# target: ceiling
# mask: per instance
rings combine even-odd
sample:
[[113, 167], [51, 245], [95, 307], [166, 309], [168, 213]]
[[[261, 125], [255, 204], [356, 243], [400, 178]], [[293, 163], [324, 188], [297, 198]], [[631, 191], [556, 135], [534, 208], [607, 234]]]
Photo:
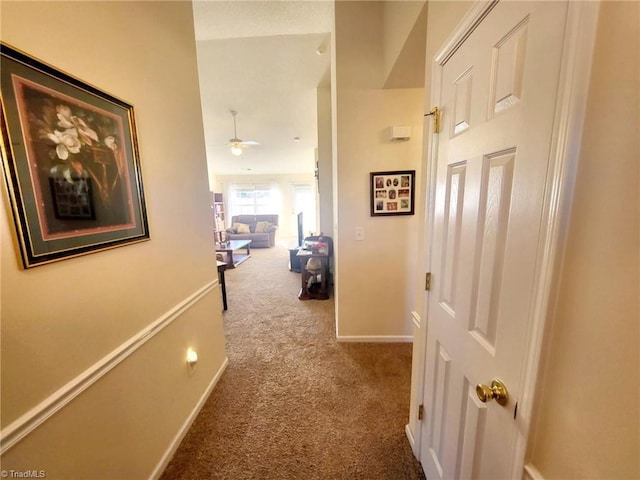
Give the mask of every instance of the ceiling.
[[[205, 137], [209, 170], [215, 175], [312, 173], [315, 166], [315, 149], [317, 145], [317, 123], [316, 90], [319, 84], [328, 84], [330, 76], [330, 33], [333, 22], [333, 1], [209, 1], [195, 0], [194, 13]], [[234, 135], [231, 110], [237, 111], [237, 135], [240, 139], [256, 141], [259, 145], [245, 149], [241, 157], [234, 157], [227, 146], [228, 142]]]

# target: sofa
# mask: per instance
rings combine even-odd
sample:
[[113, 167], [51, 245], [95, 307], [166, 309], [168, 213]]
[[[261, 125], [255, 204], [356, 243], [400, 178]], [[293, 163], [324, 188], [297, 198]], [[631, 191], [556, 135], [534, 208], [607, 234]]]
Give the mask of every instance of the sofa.
[[232, 223], [231, 227], [226, 229], [226, 240], [251, 240], [251, 248], [266, 248], [275, 246], [275, 237], [278, 226], [278, 215], [268, 214], [260, 215], [239, 215], [231, 217]]

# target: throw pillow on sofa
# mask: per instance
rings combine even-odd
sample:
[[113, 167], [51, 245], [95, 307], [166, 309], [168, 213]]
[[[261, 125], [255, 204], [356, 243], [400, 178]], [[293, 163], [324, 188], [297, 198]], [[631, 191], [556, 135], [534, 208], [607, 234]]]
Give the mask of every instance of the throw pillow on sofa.
[[269, 222], [260, 221], [256, 223], [255, 229], [255, 233], [263, 233], [267, 231], [266, 229], [270, 224], [270, 222]]
[[240, 223], [233, 223], [232, 228], [236, 233], [241, 234], [251, 233], [250, 230], [250, 226], [246, 224]]

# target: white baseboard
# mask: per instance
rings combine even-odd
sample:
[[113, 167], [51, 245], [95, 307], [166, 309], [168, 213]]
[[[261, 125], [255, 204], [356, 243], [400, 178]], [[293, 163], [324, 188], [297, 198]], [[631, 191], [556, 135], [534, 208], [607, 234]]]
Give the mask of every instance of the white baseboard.
[[222, 365], [193, 409], [181, 427], [149, 478], [155, 480], [160, 477], [180, 445], [203, 406], [217, 384], [228, 364], [228, 357], [226, 357]]
[[65, 385], [8, 425], [0, 433], [0, 456], [24, 438], [73, 400], [137, 350], [215, 288], [218, 284], [218, 280], [217, 279], [205, 285], [126, 341], [107, 355], [102, 358]]
[[405, 427], [405, 432], [412, 449], [413, 452], [415, 445], [415, 439], [413, 433], [410, 428], [409, 424], [406, 424]]
[[544, 478], [540, 472], [538, 470], [533, 464], [525, 464], [524, 469], [523, 480], [544, 480]]
[[342, 342], [377, 343], [413, 343], [413, 336], [337, 336], [337, 341]]

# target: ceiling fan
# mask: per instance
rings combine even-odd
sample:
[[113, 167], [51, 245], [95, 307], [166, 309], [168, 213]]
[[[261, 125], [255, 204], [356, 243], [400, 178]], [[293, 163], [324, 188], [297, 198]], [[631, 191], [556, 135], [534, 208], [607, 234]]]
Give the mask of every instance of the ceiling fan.
[[241, 156], [244, 148], [252, 146], [258, 145], [258, 142], [248, 140], [248, 142], [238, 138], [237, 134], [237, 130], [236, 121], [237, 111], [231, 110], [230, 112], [233, 118], [234, 130], [234, 137], [229, 140], [228, 145], [230, 147], [231, 153], [235, 156]]

